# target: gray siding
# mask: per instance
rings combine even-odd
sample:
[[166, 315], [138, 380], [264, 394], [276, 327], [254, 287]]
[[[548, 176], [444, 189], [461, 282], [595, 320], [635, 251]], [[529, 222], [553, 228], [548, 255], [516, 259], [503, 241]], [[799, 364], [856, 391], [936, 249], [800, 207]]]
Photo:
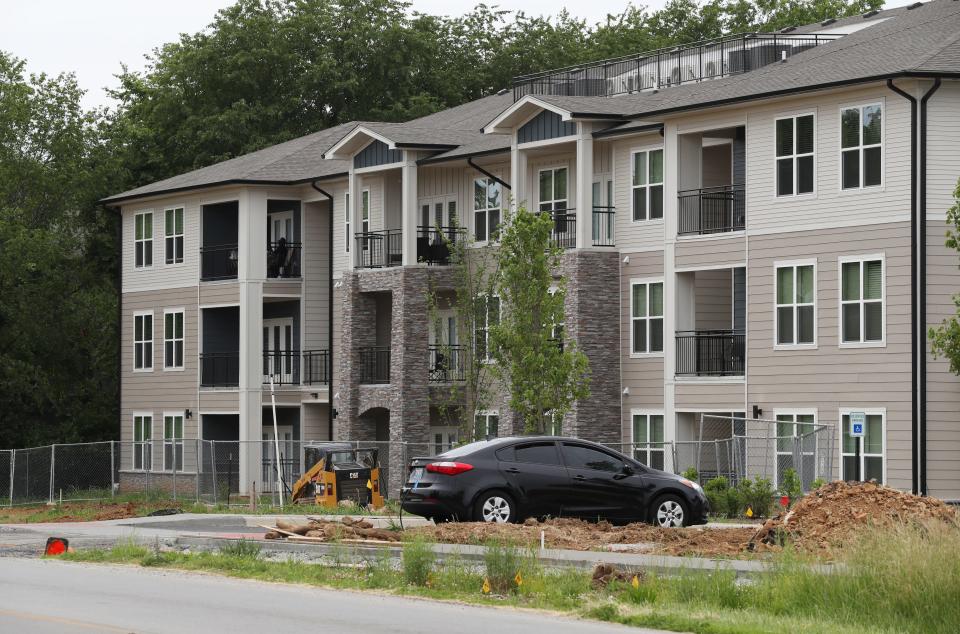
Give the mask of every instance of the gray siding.
[[696, 329], [701, 330], [713, 330], [730, 329], [732, 325], [732, 269], [719, 269], [696, 272], [695, 281], [696, 303]]
[[653, 356], [638, 358], [631, 358], [630, 339], [630, 278], [659, 278], [663, 277], [664, 255], [663, 251], [655, 251], [621, 254], [621, 260], [629, 254], [630, 262], [625, 264], [621, 263], [620, 314], [621, 357], [621, 389], [629, 387], [629, 394], [622, 396], [622, 420], [624, 439], [629, 440], [631, 422], [630, 415], [631, 409], [663, 409], [664, 395], [664, 365], [662, 356]]
[[329, 349], [329, 293], [330, 287], [329, 252], [329, 217], [330, 211], [328, 203], [316, 203], [306, 205], [304, 223], [304, 237], [303, 270], [304, 280], [303, 299], [304, 303], [303, 350]]
[[675, 264], [677, 269], [704, 268], [709, 267], [742, 265], [746, 260], [746, 242], [743, 235], [726, 235], [719, 237], [713, 236], [709, 237], [687, 238], [677, 240], [675, 247]]
[[544, 110], [518, 129], [517, 136], [518, 143], [524, 143], [557, 138], [576, 134], [576, 123], [571, 121], [564, 122], [559, 114]]
[[403, 154], [401, 150], [392, 150], [384, 143], [378, 140], [374, 140], [362, 150], [354, 156], [354, 168], [362, 168], [400, 162], [402, 159]]

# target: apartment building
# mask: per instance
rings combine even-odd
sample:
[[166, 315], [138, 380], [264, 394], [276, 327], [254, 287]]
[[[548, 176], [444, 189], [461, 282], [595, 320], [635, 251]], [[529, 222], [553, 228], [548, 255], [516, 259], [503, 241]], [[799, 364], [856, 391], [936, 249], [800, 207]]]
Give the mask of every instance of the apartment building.
[[[484, 346], [485, 327], [461, 342], [450, 311], [438, 330], [428, 317], [427, 289], [450, 295], [455, 290], [448, 241], [470, 236], [477, 250], [495, 244], [499, 225], [517, 203], [551, 216], [568, 286], [564, 334], [589, 356], [592, 394], [563, 419], [557, 431], [610, 444], [636, 443], [634, 456], [657, 467], [683, 469], [676, 445], [703, 438], [703, 415], [717, 416], [711, 438], [748, 437], [758, 425], [773, 435], [768, 451], [779, 462], [782, 437], [800, 437], [816, 426], [829, 440], [829, 476], [877, 481], [946, 498], [960, 499], [960, 380], [929, 353], [925, 329], [953, 313], [952, 294], [960, 291], [956, 254], [943, 246], [944, 220], [960, 170], [960, 1], [938, 1], [769, 33], [744, 35], [516, 78], [512, 89], [406, 123], [353, 122], [111, 197], [123, 218], [121, 438], [130, 444], [147, 438], [240, 440], [273, 438], [268, 382], [273, 381], [284, 440], [393, 440], [386, 455], [392, 488], [399, 484], [404, 441], [438, 452], [463, 439], [435, 410], [437, 396], [461, 379], [463, 358]], [[504, 403], [475, 415], [480, 433], [521, 434], [522, 426]], [[170, 471], [165, 456], [128, 453], [120, 470], [130, 482], [142, 474]], [[259, 477], [261, 450], [251, 443], [239, 455], [241, 489]]]

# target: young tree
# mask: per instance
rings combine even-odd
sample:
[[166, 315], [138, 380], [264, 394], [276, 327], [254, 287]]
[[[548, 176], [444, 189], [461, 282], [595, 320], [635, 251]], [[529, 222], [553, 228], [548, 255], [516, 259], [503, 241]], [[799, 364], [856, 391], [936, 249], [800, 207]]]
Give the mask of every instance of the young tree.
[[558, 341], [556, 335], [564, 319], [565, 279], [554, 280], [553, 273], [559, 267], [562, 250], [551, 241], [552, 220], [549, 214], [534, 214], [520, 206], [502, 227], [499, 247], [496, 254], [497, 270], [494, 289], [499, 299], [500, 313], [499, 321], [490, 327], [490, 346], [495, 363], [489, 367], [508, 391], [510, 408], [523, 420], [526, 432], [544, 433], [552, 422], [563, 418], [574, 402], [589, 396], [589, 371], [587, 357], [571, 342]]
[[[930, 328], [928, 334], [931, 341], [931, 348], [934, 358], [942, 356], [949, 360], [951, 372], [960, 375], [960, 292], [952, 298], [958, 310], [955, 315], [943, 321], [940, 326]], [[954, 192], [954, 203], [947, 213], [947, 221], [948, 227], [946, 245], [960, 252], [960, 179]]]

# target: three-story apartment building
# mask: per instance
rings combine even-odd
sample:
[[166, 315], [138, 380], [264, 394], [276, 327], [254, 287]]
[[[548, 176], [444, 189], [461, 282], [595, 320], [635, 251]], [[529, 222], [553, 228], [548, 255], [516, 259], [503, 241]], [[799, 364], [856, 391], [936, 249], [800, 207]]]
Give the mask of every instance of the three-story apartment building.
[[[752, 436], [751, 426], [775, 424], [776, 437], [801, 436], [813, 425], [828, 430], [833, 478], [870, 479], [948, 498], [960, 498], [960, 381], [929, 353], [925, 330], [953, 312], [952, 294], [960, 290], [956, 256], [943, 245], [944, 220], [960, 170], [960, 2], [939, 1], [770, 33], [741, 35], [517, 78], [511, 90], [406, 123], [354, 122], [111, 197], [123, 220], [121, 438], [133, 444], [146, 438], [240, 440], [273, 438], [267, 382], [274, 380], [284, 440], [352, 439], [421, 443], [438, 452], [461, 439], [431, 405], [438, 390], [458, 381], [466, 349], [482, 350], [486, 334], [482, 323], [472, 341], [459, 341], [453, 314], [441, 312], [440, 329], [428, 319], [428, 288], [454, 293], [448, 242], [469, 235], [477, 248], [495, 244], [499, 225], [517, 203], [551, 216], [568, 286], [564, 332], [590, 358], [592, 393], [564, 418], [558, 431], [607, 443], [637, 442], [637, 458], [672, 470], [687, 466], [669, 446], [703, 437], [702, 414], [729, 416], [714, 437]], [[505, 404], [475, 414], [480, 432], [505, 435], [523, 432]], [[164, 455], [124, 455], [122, 471], [128, 479], [169, 469]], [[241, 487], [259, 478], [260, 448], [250, 443], [239, 455]], [[391, 486], [398, 486], [404, 454], [398, 442], [390, 444]], [[863, 436], [851, 434], [851, 414], [864, 425]], [[779, 460], [779, 440], [768, 449]]]

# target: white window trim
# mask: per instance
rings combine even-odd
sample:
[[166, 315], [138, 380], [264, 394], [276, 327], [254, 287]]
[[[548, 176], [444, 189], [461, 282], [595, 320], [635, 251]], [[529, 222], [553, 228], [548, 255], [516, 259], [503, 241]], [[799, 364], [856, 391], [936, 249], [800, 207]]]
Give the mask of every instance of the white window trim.
[[[876, 408], [854, 407], [843, 407], [839, 409], [837, 426], [839, 462], [838, 477], [842, 477], [843, 473], [843, 459], [844, 455], [843, 444], [843, 416], [848, 415], [852, 412], [862, 412], [866, 415], [880, 415], [882, 418], [882, 472], [883, 484], [888, 483], [888, 448], [887, 444], [888, 426], [887, 409], [884, 407]], [[861, 461], [866, 454], [861, 453]], [[861, 475], [864, 473], [861, 468]]]
[[[572, 188], [571, 179], [571, 170], [567, 161], [553, 165], [545, 166], [537, 168], [537, 177], [535, 183], [537, 198], [536, 210], [530, 210], [536, 213], [541, 212], [540, 205], [545, 203], [554, 204], [559, 201], [564, 202], [565, 206], [564, 212], [570, 208], [570, 193]], [[559, 170], [566, 170], [566, 189], [564, 198], [552, 199], [548, 201], [544, 201], [540, 199], [540, 175], [544, 172], [555, 172]], [[555, 184], [556, 175], [552, 176], [552, 183]]]
[[[168, 441], [165, 432], [166, 418], [171, 417], [180, 418], [182, 427], [183, 435], [178, 441], [183, 449], [184, 462], [186, 455], [186, 420], [183, 409], [175, 411], [164, 411], [162, 416], [161, 425], [161, 444], [163, 455], [161, 459], [162, 465], [162, 471], [168, 473], [174, 473], [173, 469], [168, 467], [166, 463], [166, 446], [169, 444], [176, 445], [173, 438]], [[181, 463], [175, 473], [181, 473], [185, 471], [183, 463]]]
[[[163, 211], [164, 225], [164, 266], [175, 267], [180, 267], [184, 265], [186, 260], [186, 243], [185, 239], [186, 217], [185, 205], [166, 206]], [[183, 243], [182, 259], [178, 263], [174, 258], [173, 262], [167, 263], [166, 258], [166, 242], [168, 238], [173, 238], [175, 243], [177, 237], [180, 237]], [[181, 213], [182, 219], [182, 229], [183, 233], [167, 235], [166, 217], [168, 211], [174, 211], [174, 225], [173, 230], [175, 233], [176, 212], [178, 209]], [[174, 256], [176, 251], [174, 243]]]
[[[489, 313], [488, 306], [484, 313], [485, 319], [484, 327], [485, 347], [485, 354], [484, 358], [480, 359], [481, 363], [486, 364], [492, 364], [496, 361], [490, 353], [490, 332], [489, 334], [490, 325], [488, 317]], [[503, 305], [498, 294], [492, 295], [484, 295], [485, 298], [496, 298], [498, 301], [498, 324], [503, 312]], [[476, 327], [473, 334], [473, 352], [476, 353]]]
[[[627, 313], [629, 336], [629, 346], [630, 358], [638, 359], [641, 358], [664, 358], [664, 351], [644, 352], [634, 352], [634, 345], [633, 322], [634, 318], [632, 314], [633, 300], [633, 289], [635, 284], [644, 284], [648, 286], [647, 293], [648, 314], [645, 318], [637, 318], [647, 320], [648, 338], [648, 349], [649, 347], [649, 285], [659, 283], [664, 285], [665, 292], [665, 283], [664, 278], [631, 278], [629, 281], [629, 287]], [[664, 321], [664, 348], [666, 348], [666, 326], [665, 315], [658, 317]]]
[[[884, 253], [877, 254], [870, 254], [846, 256], [839, 256], [837, 269], [838, 277], [837, 297], [838, 307], [838, 329], [837, 333], [838, 347], [843, 348], [886, 348], [887, 320], [887, 300], [886, 287], [887, 267]], [[881, 300], [881, 327], [882, 335], [880, 341], [843, 342], [843, 306], [844, 302], [842, 298], [843, 286], [843, 263], [880, 260], [882, 269]], [[863, 303], [862, 292], [862, 274], [860, 291], [861, 297], [859, 301], [861, 308], [861, 339], [865, 329], [864, 314], [862, 309]]]
[[[638, 225], [645, 225], [649, 223], [662, 224], [666, 215], [666, 198], [665, 179], [667, 172], [667, 158], [664, 145], [639, 146], [630, 148], [629, 153], [629, 171], [628, 186], [627, 190], [628, 194], [629, 220], [631, 224]], [[664, 181], [656, 183], [664, 187], [664, 206], [663, 213], [660, 218], [649, 218], [650, 202], [649, 193], [651, 183], [648, 182], [645, 186], [647, 193], [647, 218], [639, 220], [635, 219], [634, 208], [634, 200], [633, 191], [635, 187], [633, 184], [633, 172], [635, 165], [635, 155], [641, 153], [647, 153], [648, 181], [649, 179], [649, 153], [658, 150], [663, 151], [663, 157]], [[613, 194], [616, 195], [616, 189]]]
[[[184, 371], [186, 363], [186, 320], [184, 307], [177, 308], [170, 308], [164, 309], [164, 316], [161, 328], [163, 336], [162, 338], [163, 346], [163, 371], [180, 372]], [[183, 345], [182, 365], [178, 366], [173, 366], [167, 367], [166, 362], [166, 344], [167, 340], [165, 327], [166, 321], [166, 315], [171, 314], [176, 314], [178, 313], [182, 314], [183, 328], [183, 337], [179, 340]], [[174, 337], [171, 341], [175, 343], [178, 340]], [[175, 325], [174, 327], [174, 335], [175, 333]]]
[[[133, 411], [131, 418], [132, 432], [131, 441], [132, 454], [131, 457], [130, 470], [136, 472], [149, 472], [153, 470], [153, 449], [155, 440], [153, 432], [155, 427], [154, 420], [154, 413], [151, 411]], [[150, 442], [143, 441], [139, 443], [135, 440], [136, 436], [136, 419], [139, 417], [149, 417], [150, 421], [149, 425], [150, 429]], [[149, 445], [151, 448], [151, 454], [150, 465], [144, 465], [139, 469], [135, 467], [135, 453], [142, 450], [142, 445]]]
[[[818, 132], [817, 111], [810, 111], [779, 115], [774, 118], [772, 136], [773, 171], [772, 184], [773, 197], [780, 200], [793, 198], [806, 199], [816, 199], [818, 194], [818, 174], [817, 153], [819, 145]], [[813, 129], [814, 151], [810, 153], [798, 154], [796, 140], [796, 119], [806, 116], [813, 116]], [[794, 153], [788, 156], [778, 156], [776, 142], [777, 122], [787, 119], [793, 119], [794, 143]], [[777, 161], [790, 157], [793, 161], [793, 192], [789, 194], [778, 194], [777, 171]], [[813, 191], [798, 194], [798, 158], [810, 155], [813, 159]]]
[[[884, 192], [887, 180], [885, 170], [886, 166], [885, 159], [887, 120], [887, 111], [884, 98], [874, 101], [850, 103], [839, 106], [838, 112], [837, 159], [837, 189], [842, 194], [847, 194], [859, 192], [864, 190]], [[861, 152], [860, 183], [859, 187], [843, 188], [843, 170], [842, 157], [844, 149], [842, 143], [842, 119], [844, 110], [858, 108], [861, 116], [861, 127], [863, 108], [875, 105], [881, 107], [881, 136], [879, 145], [881, 158], [880, 163], [881, 181], [880, 185], [863, 186], [862, 151], [864, 147], [862, 141], [858, 148]], [[872, 145], [868, 147], [875, 147], [878, 145]]]
[[[472, 247], [482, 247], [499, 243], [499, 241], [491, 239], [489, 216], [490, 210], [497, 210], [500, 214], [500, 221], [498, 224], [498, 229], [502, 228], [504, 224], [504, 207], [505, 196], [503, 186], [495, 179], [485, 174], [477, 173], [469, 177], [469, 188], [468, 192], [470, 205], [469, 231], [473, 240]], [[475, 190], [475, 180], [483, 180], [491, 182], [497, 185], [500, 189], [500, 207], [485, 207], [482, 209], [476, 209]], [[485, 218], [486, 224], [485, 231], [486, 239], [482, 240], [476, 239], [476, 215], [479, 210], [485, 212]], [[491, 173], [499, 178], [499, 172], [493, 171]], [[508, 204], [505, 208], [510, 208]]]
[[633, 420], [635, 415], [642, 415], [647, 417], [647, 424], [648, 436], [647, 447], [644, 451], [651, 451], [650, 446], [653, 442], [649, 440], [650, 434], [650, 416], [662, 416], [664, 427], [664, 439], [662, 449], [652, 449], [652, 451], [663, 451], [664, 469], [667, 465], [667, 455], [666, 448], [667, 444], [666, 435], [666, 424], [665, 411], [662, 409], [634, 408], [630, 410], [629, 429], [630, 447], [629, 452], [622, 452], [632, 459], [637, 460], [634, 456], [635, 446], [638, 442], [635, 437], [634, 432], [634, 422]]
[[500, 414], [499, 410], [494, 409], [492, 410], [479, 410], [474, 413], [474, 425], [478, 416], [484, 418], [485, 429], [486, 433], [484, 437], [488, 436], [490, 433], [490, 428], [489, 419], [492, 415], [498, 417], [498, 432], [497, 436], [499, 437], [499, 422]]
[[[818, 416], [818, 410], [815, 408], [787, 408], [779, 409], [775, 408], [773, 412], [773, 421], [775, 425], [781, 422], [788, 423], [794, 425], [794, 437], [796, 437], [797, 416], [813, 415], [813, 423], [798, 423], [801, 424], [812, 424], [815, 432], [819, 421]], [[792, 452], [784, 452], [780, 451], [777, 445], [777, 428], [774, 427], [774, 456], [787, 455], [792, 455]], [[815, 434], [814, 439], [814, 449], [811, 451], [803, 451], [802, 455], [815, 456], [818, 444], [818, 438]], [[778, 421], [777, 417], [781, 415], [790, 416], [794, 417], [792, 421]]]
[[[361, 225], [360, 227], [362, 233], [369, 233], [371, 230], [370, 226], [372, 221], [372, 200], [369, 187], [366, 187], [361, 190], [361, 195], [359, 203], [359, 217]], [[367, 217], [365, 220], [363, 216], [364, 210], [364, 197], [366, 200], [366, 205]]]
[[[154, 315], [154, 311], [151, 310], [147, 311], [135, 311], [133, 314], [133, 346], [131, 359], [133, 372], [138, 373], [152, 373], [154, 369], [156, 342], [155, 335], [156, 325]], [[143, 368], [137, 369], [136, 364], [137, 328], [137, 317], [151, 316], [151, 326], [150, 339], [151, 347], [150, 364], [149, 368]]]
[[[133, 229], [134, 247], [132, 254], [133, 260], [133, 266], [135, 270], [151, 270], [154, 266], [154, 252], [153, 245], [155, 236], [154, 209], [136, 211], [133, 215], [134, 219]], [[143, 238], [138, 240], [136, 237], [136, 227], [137, 217], [151, 215], [151, 238]], [[151, 260], [151, 265], [136, 265], [136, 245], [141, 242], [145, 243], [150, 242]]]
[[[818, 350], [818, 273], [817, 258], [801, 260], [775, 261], [773, 267], [773, 344], [774, 350]], [[778, 343], [777, 320], [777, 310], [780, 305], [777, 302], [777, 285], [778, 281], [777, 272], [778, 268], [794, 267], [794, 300], [796, 296], [796, 267], [813, 265], [813, 343], [802, 343], [784, 344]], [[792, 305], [794, 309], [793, 327], [794, 341], [797, 341], [798, 328], [797, 309], [798, 305], [795, 300]]]
[[344, 230], [345, 236], [344, 253], [350, 254], [351, 250], [350, 247], [353, 237], [351, 234], [352, 224], [351, 220], [352, 212], [350, 205], [350, 194], [347, 190], [344, 194]]

